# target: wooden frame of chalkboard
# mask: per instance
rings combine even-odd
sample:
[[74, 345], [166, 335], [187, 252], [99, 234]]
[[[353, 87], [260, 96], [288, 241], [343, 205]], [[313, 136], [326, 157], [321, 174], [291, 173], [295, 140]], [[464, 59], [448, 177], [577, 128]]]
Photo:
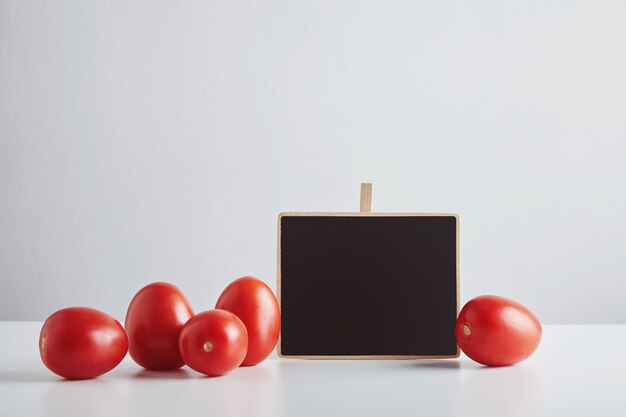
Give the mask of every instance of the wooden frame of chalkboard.
[[[397, 213], [371, 212], [367, 211], [371, 202], [371, 185], [368, 194], [364, 194], [366, 202], [364, 207], [364, 196], [362, 187], [361, 204], [361, 212], [289, 212], [281, 213], [278, 218], [277, 286], [278, 301], [282, 311], [283, 306], [282, 293], [282, 220], [290, 217], [327, 218], [429, 218], [446, 217], [454, 219], [454, 313], [454, 321], [458, 315], [459, 309], [459, 277], [460, 245], [459, 216], [451, 213]], [[453, 334], [453, 326], [446, 333], [446, 351], [432, 354], [408, 354], [404, 353], [398, 354], [331, 354], [311, 352], [285, 352], [283, 346], [283, 340], [282, 327], [278, 345], [278, 356], [285, 358], [320, 359], [386, 359], [390, 360], [399, 359], [434, 359], [457, 358], [460, 352], [454, 340], [450, 340], [450, 334]], [[450, 321], [452, 312], [450, 307], [448, 311], [448, 322]], [[324, 300], [319, 300], [320, 306], [324, 307]], [[308, 329], [302, 329], [303, 333]], [[416, 328], [415, 333], [420, 331]]]

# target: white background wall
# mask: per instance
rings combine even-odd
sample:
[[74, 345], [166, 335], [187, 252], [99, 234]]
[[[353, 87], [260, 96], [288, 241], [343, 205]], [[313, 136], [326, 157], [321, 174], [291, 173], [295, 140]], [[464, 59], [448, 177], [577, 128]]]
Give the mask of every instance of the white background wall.
[[41, 320], [57, 309], [72, 305], [94, 306], [123, 319], [128, 302], [141, 286], [155, 280], [170, 280], [186, 292], [197, 311], [212, 307], [221, 289], [235, 277], [253, 273], [274, 285], [276, 270], [276, 217], [280, 211], [357, 211], [360, 181], [373, 181], [375, 211], [453, 211], [462, 217], [462, 301], [483, 293], [505, 294], [527, 305], [546, 323], [626, 323], [626, 3], [621, 1], [508, 1], [464, 2], [270, 0], [266, 1], [44, 1], [0, 0], [0, 320]]

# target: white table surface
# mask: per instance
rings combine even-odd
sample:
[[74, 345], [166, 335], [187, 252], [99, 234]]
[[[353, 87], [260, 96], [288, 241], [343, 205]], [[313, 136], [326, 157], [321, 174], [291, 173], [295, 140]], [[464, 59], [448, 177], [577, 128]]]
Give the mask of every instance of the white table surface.
[[626, 325], [544, 325], [544, 336], [538, 351], [526, 361], [512, 367], [492, 368], [483, 367], [462, 356], [459, 360], [401, 361], [321, 361], [271, 358], [256, 367], [240, 368], [223, 377], [207, 378], [187, 368], [172, 372], [156, 372], [143, 370], [128, 357], [114, 370], [94, 380], [66, 381], [49, 372], [40, 361], [37, 346], [41, 323], [25, 322], [0, 322], [0, 416], [61, 416], [66, 417], [121, 416], [212, 416], [219, 417], [242, 416], [391, 416], [399, 415], [444, 416], [619, 416], [626, 416]]

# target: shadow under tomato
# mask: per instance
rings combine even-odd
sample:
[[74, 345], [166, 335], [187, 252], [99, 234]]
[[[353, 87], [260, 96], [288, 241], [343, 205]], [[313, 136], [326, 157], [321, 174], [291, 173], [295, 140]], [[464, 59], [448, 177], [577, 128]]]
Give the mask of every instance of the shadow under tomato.
[[538, 414], [541, 397], [541, 377], [537, 370], [528, 364], [520, 364], [511, 366], [491, 367], [478, 364], [472, 364], [466, 367], [464, 363], [462, 375], [460, 380], [459, 409], [466, 416], [484, 416], [488, 410], [491, 415], [506, 416], [525, 416]]
[[174, 370], [160, 371], [146, 369], [142, 369], [131, 376], [139, 379], [189, 379], [193, 377], [190, 371], [186, 369], [179, 369]]
[[[86, 380], [72, 380], [61, 377], [46, 369], [40, 370], [22, 370], [0, 371], [0, 383], [74, 383]], [[101, 380], [98, 378], [87, 379], [91, 381], [96, 381]]]
[[[125, 417], [118, 412], [123, 409], [124, 393], [117, 384], [106, 378], [73, 381], [59, 379], [60, 383], [47, 384], [41, 396], [41, 415], [48, 417], [65, 417], [69, 415], [100, 415]], [[19, 412], [14, 414], [19, 415]]]

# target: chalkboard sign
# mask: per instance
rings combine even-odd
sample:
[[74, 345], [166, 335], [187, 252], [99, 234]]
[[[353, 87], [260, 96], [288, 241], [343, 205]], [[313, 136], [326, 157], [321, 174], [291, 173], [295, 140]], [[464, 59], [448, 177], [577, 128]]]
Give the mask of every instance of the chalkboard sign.
[[281, 335], [278, 348], [279, 356], [324, 359], [388, 359], [453, 358], [460, 355], [453, 332], [458, 310], [459, 233], [458, 215], [450, 214], [380, 213], [356, 213], [282, 213], [278, 220], [278, 292], [281, 309]]

